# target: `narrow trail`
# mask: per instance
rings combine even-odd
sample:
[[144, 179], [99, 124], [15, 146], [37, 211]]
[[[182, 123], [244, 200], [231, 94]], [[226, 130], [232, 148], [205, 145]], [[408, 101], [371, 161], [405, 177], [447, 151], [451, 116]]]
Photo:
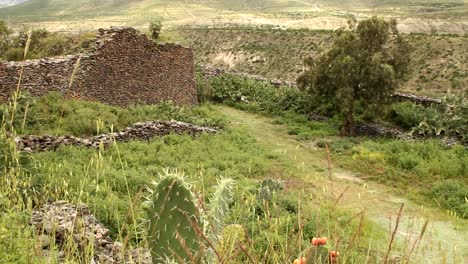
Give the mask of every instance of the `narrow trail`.
[[408, 236], [412, 237], [412, 241], [416, 238], [424, 222], [429, 219], [429, 225], [418, 252], [413, 253], [411, 263], [468, 263], [468, 221], [450, 216], [435, 208], [427, 208], [397, 195], [389, 187], [373, 182], [369, 182], [356, 177], [353, 172], [337, 167], [333, 167], [333, 185], [330, 184], [327, 168], [327, 159], [323, 149], [318, 149], [308, 146], [302, 142], [296, 141], [294, 137], [287, 134], [286, 128], [272, 123], [273, 119], [241, 111], [225, 106], [216, 106], [216, 109], [225, 115], [231, 123], [244, 129], [261, 144], [272, 150], [282, 157], [291, 161], [307, 175], [302, 179], [282, 179], [286, 181], [291, 180], [296, 188], [313, 188], [313, 185], [329, 189], [332, 185], [333, 193], [337, 196], [347, 189], [339, 203], [341, 207], [356, 212], [366, 210], [366, 216], [373, 222], [386, 230], [390, 230], [390, 219], [392, 219], [392, 229], [400, 206], [405, 203], [402, 220], [398, 229], [397, 240], [404, 241]]

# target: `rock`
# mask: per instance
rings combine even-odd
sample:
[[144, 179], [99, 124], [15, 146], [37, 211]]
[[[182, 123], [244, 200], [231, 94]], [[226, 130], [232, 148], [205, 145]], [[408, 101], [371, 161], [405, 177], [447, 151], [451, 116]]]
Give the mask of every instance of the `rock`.
[[120, 142], [124, 142], [132, 140], [149, 140], [155, 137], [159, 137], [174, 133], [177, 134], [183, 134], [185, 133], [194, 136], [203, 133], [214, 133], [219, 132], [217, 128], [206, 127], [194, 125], [187, 123], [172, 120], [170, 121], [156, 121], [138, 122], [129, 127], [128, 127], [117, 133], [108, 133], [86, 138], [78, 138], [70, 136], [54, 136], [46, 135], [42, 136], [28, 135], [15, 137], [14, 139], [18, 149], [19, 150], [30, 152], [38, 152], [55, 150], [57, 148], [62, 145], [84, 146], [98, 149], [100, 146], [107, 147], [115, 141]]
[[46, 248], [50, 246], [51, 242], [51, 240], [49, 236], [44, 235], [40, 235], [38, 239], [41, 244], [42, 248]]
[[94, 255], [90, 261], [95, 263], [104, 264], [131, 263], [150, 264], [152, 263], [150, 251], [144, 248], [139, 248], [132, 250], [123, 251], [123, 247], [121, 243], [113, 241], [109, 236], [109, 230], [101, 224], [96, 219], [85, 205], [73, 205], [59, 200], [58, 202], [47, 204], [40, 208], [33, 211], [32, 217], [30, 223], [35, 226], [38, 233], [41, 234], [38, 238], [44, 248], [43, 255], [52, 258], [50, 253], [51, 237], [55, 237], [56, 240], [54, 244], [57, 245], [59, 251], [56, 261], [51, 262], [65, 263], [66, 254], [62, 249], [71, 238], [80, 250], [88, 247], [92, 242]]

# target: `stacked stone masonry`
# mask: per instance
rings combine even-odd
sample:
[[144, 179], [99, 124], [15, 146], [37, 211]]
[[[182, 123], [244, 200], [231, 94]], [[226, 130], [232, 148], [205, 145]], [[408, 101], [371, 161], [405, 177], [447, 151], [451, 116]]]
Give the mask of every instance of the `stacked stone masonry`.
[[85, 53], [56, 58], [48, 58], [18, 62], [0, 62], [0, 101], [5, 101], [17, 87], [20, 74], [22, 72], [20, 89], [26, 91], [35, 96], [41, 96], [51, 91], [56, 91], [66, 95], [87, 100], [98, 101], [112, 105], [125, 106], [140, 103], [151, 104], [170, 100], [177, 104], [191, 105], [197, 103], [197, 93], [195, 83], [193, 50], [176, 44], [157, 44], [132, 28], [112, 28], [107, 30], [100, 29], [94, 42], [93, 49]]
[[83, 146], [95, 148], [105, 147], [109, 146], [112, 142], [124, 142], [132, 140], [149, 140], [155, 137], [159, 137], [171, 134], [188, 134], [192, 136], [203, 133], [216, 133], [219, 129], [193, 125], [192, 124], [171, 120], [173, 121], [151, 121], [135, 123], [131, 126], [126, 128], [119, 132], [108, 133], [86, 138], [82, 138], [70, 136], [52, 136], [48, 135], [40, 136], [30, 135], [14, 137], [17, 148], [22, 151], [33, 152], [51, 151], [61, 146]]

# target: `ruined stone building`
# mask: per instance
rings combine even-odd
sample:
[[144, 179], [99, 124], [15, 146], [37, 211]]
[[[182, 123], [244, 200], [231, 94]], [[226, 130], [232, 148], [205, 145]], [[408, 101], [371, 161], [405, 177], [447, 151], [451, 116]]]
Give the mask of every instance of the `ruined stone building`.
[[52, 91], [57, 91], [63, 94], [87, 100], [98, 101], [113, 105], [126, 106], [131, 104], [142, 103], [148, 104], [171, 100], [177, 104], [195, 104], [197, 100], [197, 93], [195, 83], [193, 50], [174, 44], [157, 44], [132, 28], [114, 28], [107, 30], [100, 29], [95, 41], [93, 50], [85, 53], [56, 58], [48, 58], [18, 62], [0, 62], [0, 101], [5, 101], [16, 88], [21, 69], [24, 66], [20, 89], [28, 92], [34, 96], [40, 96]]

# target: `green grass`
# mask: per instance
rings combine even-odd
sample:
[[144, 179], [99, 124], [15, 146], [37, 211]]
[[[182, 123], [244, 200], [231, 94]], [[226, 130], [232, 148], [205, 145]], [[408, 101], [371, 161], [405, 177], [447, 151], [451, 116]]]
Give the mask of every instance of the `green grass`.
[[426, 141], [413, 143], [394, 140], [386, 140], [378, 141], [361, 139], [356, 141], [343, 139], [329, 143], [332, 150], [345, 167], [357, 172], [365, 179], [372, 180], [389, 185], [399, 192], [417, 200], [449, 210], [464, 218], [468, 217], [465, 197], [468, 193], [468, 154], [464, 147], [460, 145], [451, 148], [447, 148], [437, 141]]
[[[73, 203], [85, 203], [103, 224], [110, 228], [112, 237], [120, 241], [124, 241], [129, 248], [146, 245], [145, 232], [141, 223], [145, 218], [144, 197], [148, 195], [147, 186], [158, 179], [157, 175], [167, 168], [177, 169], [187, 175], [195, 191], [209, 197], [213, 186], [220, 177], [232, 177], [237, 183], [236, 197], [228, 223], [244, 225], [253, 245], [248, 250], [249, 254], [262, 263], [290, 262], [301, 253], [300, 248], [306, 248], [312, 235], [328, 235], [332, 246], [339, 240], [342, 246], [353, 243], [351, 234], [359, 232], [363, 243], [369, 239], [385, 239], [385, 232], [366, 221], [363, 227], [348, 210], [333, 208], [333, 214], [327, 197], [305, 195], [301, 190], [288, 189], [280, 192], [266, 204], [256, 199], [259, 180], [269, 177], [300, 177], [303, 172], [267, 148], [259, 144], [243, 130], [225, 123], [223, 131], [215, 135], [201, 135], [194, 138], [186, 135], [172, 135], [144, 142], [140, 141], [117, 143], [106, 149], [95, 150], [82, 147], [62, 147], [55, 151], [31, 154], [17, 152], [11, 145], [11, 141], [2, 133], [0, 139], [2, 150], [0, 154], [1, 165], [0, 210], [3, 216], [0, 222], [0, 262], [20, 262], [45, 263], [38, 247], [38, 235], [27, 226], [32, 208], [51, 201], [63, 200]], [[119, 118], [113, 119], [106, 116], [132, 110], [112, 107], [97, 103], [63, 99], [55, 94], [38, 98], [30, 112], [49, 119], [52, 128], [60, 120], [76, 120], [68, 115], [61, 115], [63, 109], [75, 109], [68, 112], [76, 114], [78, 118], [91, 118], [77, 110], [86, 109], [94, 111], [93, 118], [100, 119], [109, 118], [109, 122], [122, 122]], [[209, 120], [226, 120], [213, 106], [208, 105], [183, 110], [167, 104], [146, 107], [145, 117], [151, 117], [151, 114], [171, 118], [185, 118], [202, 124]], [[352, 244], [351, 250], [341, 255], [351, 263], [362, 263], [367, 248]], [[70, 121], [70, 127], [61, 127], [55, 131], [59, 133], [79, 132], [80, 123]], [[79, 254], [73, 253], [67, 257], [70, 261], [79, 261]], [[23, 131], [38, 131], [42, 128], [36, 124]], [[240, 261], [246, 261], [246, 255], [238, 254], [234, 258]], [[299, 199], [304, 205], [298, 209]], [[306, 224], [298, 227], [298, 221]], [[381, 250], [376, 244], [374, 250]], [[371, 258], [378, 257], [372, 252]]]
[[[36, 98], [24, 95], [19, 98], [18, 104], [13, 122], [16, 132], [21, 134], [89, 136], [112, 131], [117, 131], [137, 122], [155, 120], [166, 120], [175, 119], [179, 121], [188, 122], [200, 125], [214, 126], [223, 127], [224, 121], [218, 117], [211, 118], [209, 108], [195, 108], [179, 107], [169, 102], [153, 106], [145, 105], [135, 105], [128, 108], [122, 108], [105, 105], [101, 103], [72, 99], [66, 100], [58, 93], [50, 93], [42, 97]], [[6, 123], [11, 123], [11, 108], [6, 105], [0, 105], [0, 122], [4, 118]]]

